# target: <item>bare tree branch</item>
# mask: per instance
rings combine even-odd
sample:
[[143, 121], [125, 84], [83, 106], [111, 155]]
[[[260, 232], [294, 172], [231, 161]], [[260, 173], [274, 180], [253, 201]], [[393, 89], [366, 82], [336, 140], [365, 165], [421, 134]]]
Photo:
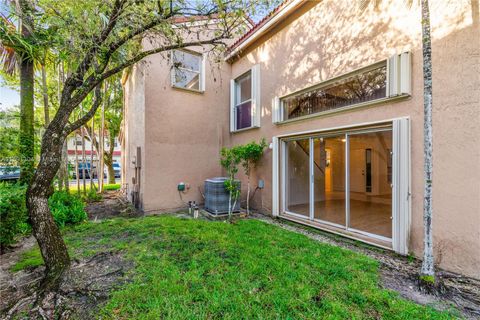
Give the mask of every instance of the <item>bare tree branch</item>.
[[171, 50], [184, 48], [193, 46], [212, 45], [227, 45], [220, 40], [225, 39], [225, 36], [222, 35], [208, 40], [198, 41], [193, 42], [181, 43], [173, 45], [165, 46], [141, 52], [137, 55], [129, 60], [105, 72], [100, 76], [99, 81], [102, 81], [117, 73], [130, 66], [140, 61], [146, 57], [154, 54]]
[[101, 86], [101, 81], [95, 88], [95, 96], [93, 104], [89, 111], [82, 117], [77, 120], [69, 125], [65, 127], [64, 131], [67, 135], [74, 131], [78, 129], [82, 126], [92, 118], [96, 112], [102, 101]]

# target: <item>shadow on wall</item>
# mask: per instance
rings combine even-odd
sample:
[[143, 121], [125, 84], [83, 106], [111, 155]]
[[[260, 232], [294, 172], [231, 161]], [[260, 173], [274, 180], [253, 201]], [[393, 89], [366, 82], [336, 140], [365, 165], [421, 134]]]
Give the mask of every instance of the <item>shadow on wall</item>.
[[[246, 57], [252, 64], [261, 63], [263, 70], [270, 74], [274, 74], [278, 77], [264, 84], [266, 91], [281, 96], [387, 58], [393, 54], [408, 51], [421, 52], [421, 15], [419, 5], [415, 2], [410, 8], [401, 0], [390, 5], [386, 0], [375, 9], [373, 5], [362, 11], [358, 6], [346, 1], [324, 1], [320, 2], [308, 2], [285, 21], [270, 31], [254, 46], [247, 51]], [[451, 1], [445, 0], [431, 3], [432, 36], [435, 41], [445, 37], [454, 32], [478, 23], [478, 0], [459, 0]], [[263, 116], [269, 115], [270, 106], [261, 111]], [[253, 54], [253, 50], [258, 50], [258, 55]], [[469, 1], [470, 6], [465, 5]]]

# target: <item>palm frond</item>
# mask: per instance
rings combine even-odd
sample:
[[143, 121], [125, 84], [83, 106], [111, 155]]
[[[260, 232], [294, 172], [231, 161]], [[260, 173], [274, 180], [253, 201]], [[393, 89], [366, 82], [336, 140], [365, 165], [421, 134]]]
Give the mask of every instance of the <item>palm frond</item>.
[[[13, 75], [15, 72], [17, 64], [17, 57], [13, 48], [7, 45], [6, 46], [6, 41], [4, 41], [3, 37], [0, 37], [0, 64], [2, 64], [4, 71], [9, 75]], [[3, 16], [0, 16], [0, 28], [2, 29], [1, 33], [3, 34], [3, 28], [8, 28], [11, 29], [12, 27], [15, 32], [15, 25], [10, 20]]]

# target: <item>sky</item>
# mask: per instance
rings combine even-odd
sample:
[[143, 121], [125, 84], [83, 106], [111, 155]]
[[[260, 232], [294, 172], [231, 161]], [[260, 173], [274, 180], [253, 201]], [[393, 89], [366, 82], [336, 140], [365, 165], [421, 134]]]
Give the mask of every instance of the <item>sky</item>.
[[0, 111], [2, 111], [12, 107], [16, 105], [19, 105], [20, 100], [18, 91], [10, 89], [11, 88], [6, 87], [2, 78], [0, 74]]

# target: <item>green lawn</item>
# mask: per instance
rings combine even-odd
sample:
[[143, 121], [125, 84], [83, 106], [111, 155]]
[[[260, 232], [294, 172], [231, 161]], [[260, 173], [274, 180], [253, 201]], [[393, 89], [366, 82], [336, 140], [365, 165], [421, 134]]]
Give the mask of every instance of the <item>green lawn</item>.
[[[103, 188], [105, 189], [103, 190], [118, 190], [122, 187], [121, 186], [120, 184], [104, 184]], [[75, 192], [78, 190], [83, 191], [83, 183], [81, 179], [80, 182], [80, 189], [78, 189], [76, 184], [73, 184], [69, 186], [69, 188], [71, 192]], [[90, 189], [90, 182], [91, 181], [87, 180], [86, 185], [86, 190], [89, 191]], [[98, 188], [98, 182], [95, 182], [95, 188]]]
[[[370, 258], [344, 249], [316, 242], [305, 237], [256, 220], [244, 220], [234, 224], [177, 218], [172, 216], [160, 216], [134, 219], [118, 219], [95, 223], [86, 223], [69, 229], [64, 233], [73, 256], [90, 256], [96, 252], [115, 249], [124, 251], [127, 259], [132, 259], [136, 266], [130, 275], [131, 281], [121, 289], [114, 292], [99, 316], [109, 319], [206, 319], [392, 319], [449, 319], [453, 316], [403, 300], [396, 293], [378, 288], [378, 263]], [[30, 252], [25, 255], [30, 262], [23, 261], [15, 267], [19, 269], [31, 264], [39, 264], [38, 253]]]

